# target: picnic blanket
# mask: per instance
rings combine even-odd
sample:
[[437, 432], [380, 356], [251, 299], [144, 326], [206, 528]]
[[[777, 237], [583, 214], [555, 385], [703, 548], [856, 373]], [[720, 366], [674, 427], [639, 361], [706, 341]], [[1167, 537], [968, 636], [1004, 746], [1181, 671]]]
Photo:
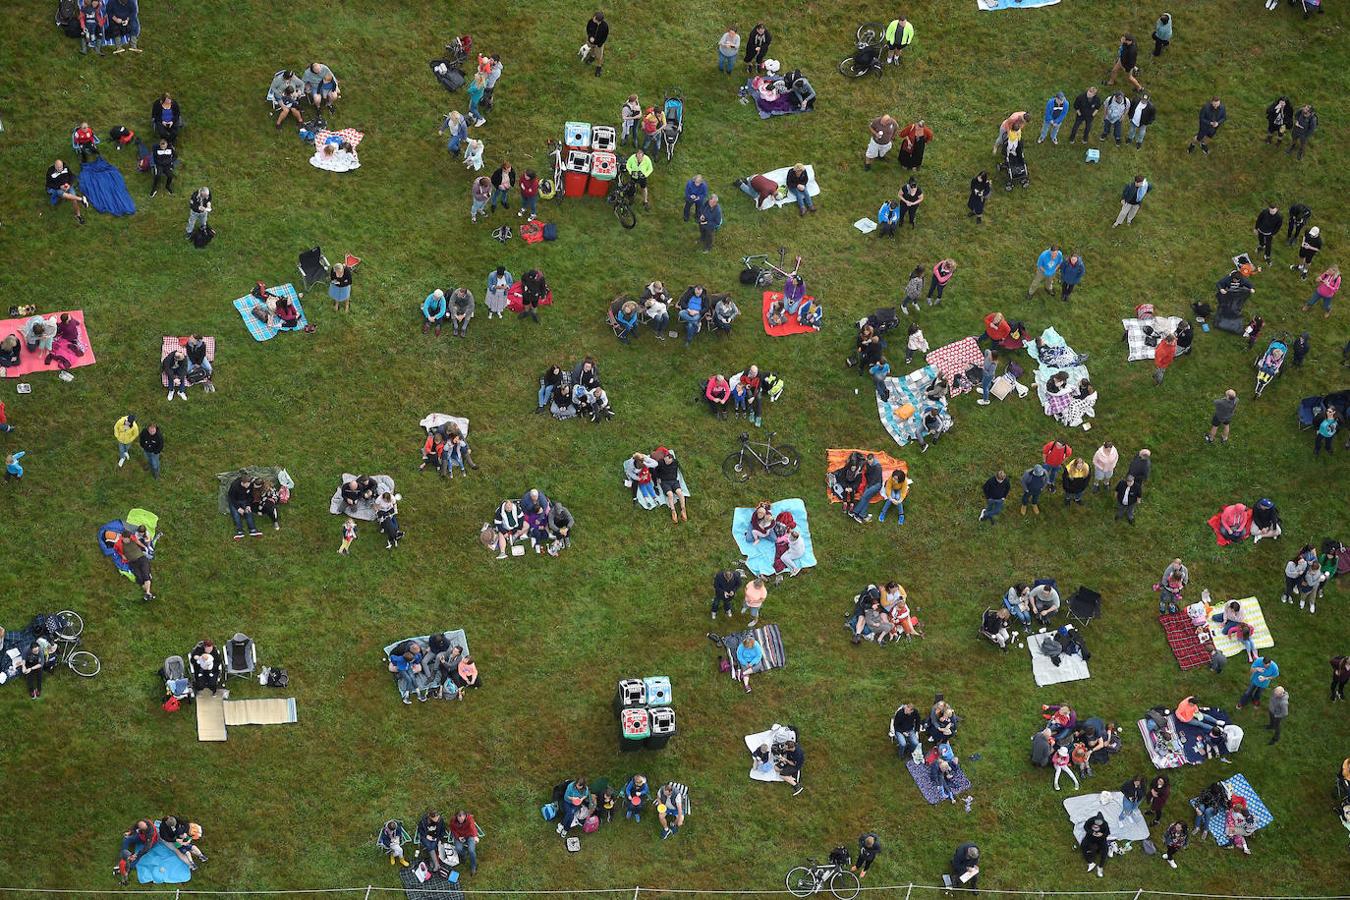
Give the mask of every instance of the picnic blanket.
[[199, 742], [223, 742], [227, 740], [224, 705], [224, 697], [217, 692], [204, 691], [196, 695], [194, 702], [196, 711]]
[[459, 885], [459, 873], [451, 869], [451, 875], [455, 880], [451, 881], [437, 872], [432, 872], [425, 882], [419, 881], [417, 875], [419, 868], [416, 864], [398, 868], [399, 877], [405, 892], [405, 900], [465, 900], [465, 896]]
[[800, 109], [791, 91], [779, 91], [768, 86], [772, 80], [763, 75], [756, 75], [747, 80], [739, 92], [741, 97], [753, 102], [761, 119], [810, 111], [810, 109]]
[[[762, 319], [765, 332], [771, 336], [783, 336], [795, 334], [816, 333], [819, 329], [799, 323], [796, 313], [789, 315], [787, 321], [779, 325], [771, 325], [769, 321], [769, 314], [772, 304], [782, 299], [784, 294], [780, 291], [765, 291], [763, 295], [762, 312]], [[814, 301], [814, 296], [806, 295], [803, 301], [808, 300]]]
[[1058, 667], [1041, 651], [1041, 643], [1051, 633], [1028, 635], [1027, 645], [1031, 659], [1035, 680], [1038, 686], [1045, 686], [1090, 678], [1089, 667], [1079, 654], [1064, 654], [1060, 656], [1061, 663]]
[[279, 286], [268, 288], [268, 293], [287, 297], [299, 313], [299, 319], [295, 328], [288, 329], [272, 326], [258, 318], [251, 310], [262, 303], [250, 295], [234, 300], [233, 305], [240, 314], [251, 336], [258, 342], [270, 340], [284, 331], [301, 331], [308, 324], [298, 296], [292, 284], [288, 283]]
[[[652, 496], [645, 496], [639, 493], [634, 496], [638, 505], [645, 510], [664, 508], [666, 504], [665, 496], [660, 491], [659, 485], [656, 485], [657, 493]], [[680, 491], [686, 497], [691, 496], [682, 470], [677, 473], [677, 480]], [[623, 472], [623, 478], [627, 480], [627, 473]]]
[[[1246, 802], [1248, 813], [1254, 823], [1254, 830], [1260, 830], [1273, 822], [1273, 815], [1247, 780], [1243, 774], [1237, 774], [1222, 781], [1230, 796], [1242, 796]], [[1230, 840], [1226, 833], [1226, 816], [1212, 816], [1208, 822], [1208, 830], [1219, 847], [1229, 846]], [[1189, 802], [1193, 809], [1199, 810], [1198, 800], [1193, 798]]]
[[[314, 167], [333, 172], [346, 172], [360, 167], [359, 155], [354, 151], [364, 137], [363, 133], [350, 128], [337, 131], [321, 129], [316, 133], [314, 142], [315, 152], [308, 161]], [[324, 152], [325, 144], [349, 144], [351, 151], [339, 149], [330, 154]]]
[[975, 391], [978, 385], [978, 375], [973, 383], [969, 378], [958, 379], [957, 375], [963, 375], [973, 367], [977, 369], [982, 366], [983, 354], [975, 337], [967, 337], [931, 350], [925, 356], [926, 362], [933, 367], [947, 380], [950, 387], [949, 396], [957, 396], [968, 391]]
[[[189, 340], [189, 336], [163, 336], [160, 357], [161, 362], [172, 353], [185, 346]], [[208, 363], [214, 364], [215, 354], [215, 338], [211, 336], [202, 336], [206, 349], [206, 359]], [[169, 383], [167, 374], [161, 370], [161, 385], [167, 388]], [[211, 378], [206, 378], [198, 382], [189, 382], [189, 387], [195, 384], [205, 386], [210, 383]]]
[[122, 173], [105, 158], [97, 155], [91, 162], [82, 164], [77, 180], [80, 192], [89, 200], [89, 204], [93, 209], [115, 216], [133, 215], [136, 211], [136, 206], [128, 190]]
[[[732, 530], [734, 538], [740, 550], [746, 556], [746, 564], [750, 571], [758, 575], [774, 575], [775, 547], [773, 541], [761, 539], [758, 543], [752, 543], [749, 534], [752, 508], [736, 507], [733, 513]], [[796, 562], [803, 569], [815, 566], [817, 562], [813, 549], [806, 509], [803, 501], [798, 498], [789, 498], [771, 504], [771, 511], [775, 517], [785, 511], [791, 513], [804, 542], [806, 551], [805, 556]]]
[[[1245, 622], [1252, 628], [1251, 639], [1255, 648], [1259, 650], [1274, 647], [1274, 641], [1259, 603], [1255, 597], [1248, 597], [1240, 600]], [[1214, 644], [1227, 658], [1245, 652], [1246, 647], [1230, 636], [1222, 635], [1221, 624], [1212, 621], [1212, 615], [1222, 607], [1207, 612], [1207, 620]]]
[[[792, 728], [775, 723], [770, 729], [758, 733], [745, 736], [744, 741], [748, 750], [752, 753], [766, 744], [771, 748], [776, 744], [789, 740], [796, 740], [796, 733]], [[752, 767], [749, 774], [750, 779], [769, 782], [775, 782], [783, 780], [771, 762], [765, 767], [756, 767], [752, 756]]]
[[[1181, 749], [1182, 743], [1179, 738], [1168, 741], [1161, 740], [1157, 732], [1148, 730], [1148, 719], [1142, 717], [1137, 723], [1146, 751], [1156, 768], [1161, 769], [1179, 768], [1187, 762], [1184, 754]], [[1174, 717], [1168, 716], [1168, 723], [1174, 734], [1176, 723]]]
[[[388, 662], [395, 648], [406, 641], [417, 641], [424, 651], [429, 647], [430, 635], [417, 635], [392, 642], [383, 648], [383, 659]], [[440, 632], [448, 642], [450, 647], [458, 647], [467, 655], [469, 651], [466, 635], [464, 629], [457, 629]], [[430, 672], [430, 681], [428, 687], [433, 688], [441, 686], [442, 682], [438, 667], [431, 667]], [[397, 688], [397, 679], [394, 684]]]
[[[1126, 318], [1122, 319], [1127, 346], [1127, 361], [1153, 360], [1158, 342], [1162, 335], [1174, 332], [1183, 320], [1179, 317], [1165, 317], [1161, 316], [1148, 319]], [[1180, 356], [1190, 348], [1178, 348], [1176, 355]]]
[[31, 317], [0, 320], [0, 339], [15, 333], [20, 337], [20, 363], [3, 369], [3, 377], [15, 378], [42, 371], [54, 371], [91, 365], [96, 362], [82, 310], [60, 310], [43, 314], [43, 318], [59, 320], [62, 313], [67, 313], [78, 325], [81, 338], [78, 346], [59, 338], [54, 341], [51, 353], [42, 350], [29, 351], [23, 343], [22, 328]]
[[1199, 668], [1208, 664], [1213, 646], [1208, 642], [1209, 632], [1205, 629], [1206, 640], [1202, 641], [1197, 633], [1198, 627], [1192, 623], [1189, 615], [1182, 611], [1177, 613], [1158, 616], [1158, 620], [1163, 629], [1169, 646], [1183, 671]]
[[434, 429], [450, 426], [458, 430], [463, 437], [467, 440], [469, 432], [469, 422], [468, 418], [433, 412], [424, 417], [418, 424], [429, 433]]
[[[939, 785], [934, 781], [930, 773], [929, 766], [921, 762], [917, 762], [912, 758], [906, 761], [906, 767], [923, 797], [931, 805], [935, 805], [944, 799]], [[959, 766], [953, 766], [954, 772], [953, 780], [950, 786], [953, 793], [958, 796], [971, 791], [972, 786], [970, 781]]]
[[289, 724], [298, 722], [295, 698], [270, 698], [266, 699], [229, 700], [223, 701], [224, 713], [224, 721], [227, 726]]
[[[518, 314], [524, 310], [523, 297], [523, 281], [517, 280], [507, 289], [507, 309]], [[539, 307], [553, 305], [553, 295], [551, 287], [539, 303]]]
[[770, 624], [722, 636], [720, 640], [721, 645], [728, 655], [732, 667], [730, 673], [733, 679], [739, 679], [741, 671], [735, 655], [736, 647], [748, 636], [754, 637], [764, 652], [760, 663], [750, 669], [750, 674], [757, 674], [786, 666], [786, 655], [778, 625]]
[[1100, 811], [1109, 826], [1110, 839], [1114, 841], [1139, 841], [1149, 837], [1149, 830], [1142, 811], [1136, 810], [1122, 821], [1120, 817], [1123, 810], [1123, 795], [1119, 790], [1068, 797], [1062, 803], [1071, 821], [1076, 842], [1081, 843], [1085, 833], [1084, 823]]
[[[755, 206], [761, 211], [795, 204], [796, 200], [789, 192], [786, 186], [787, 176], [792, 167], [785, 166], [771, 171], [759, 173], [780, 185], [772, 199], [763, 203], [756, 202]], [[808, 178], [806, 191], [809, 197], [816, 198], [821, 192], [814, 168], [811, 164], [806, 164], [805, 169]]]
[[[888, 480], [893, 472], [898, 468], [907, 478], [908, 466], [904, 461], [896, 459], [881, 451], [851, 448], [846, 449], [827, 449], [827, 460], [826, 464], [827, 480], [829, 474], [838, 470], [844, 466], [849, 456], [854, 453], [867, 454], [873, 454], [882, 467], [884, 480]], [[835, 495], [833, 491], [829, 490], [827, 482], [827, 499], [832, 503], [842, 503], [841, 498]], [[882, 496], [879, 494], [871, 499], [872, 504], [882, 502]]]
[[978, 11], [992, 11], [1021, 8], [1026, 9], [1043, 7], [1057, 4], [1061, 0], [976, 0]]
[[[1205, 762], [1207, 758], [1205, 741], [1210, 729], [1194, 722], [1185, 723], [1177, 722], [1173, 716], [1170, 720], [1174, 726], [1178, 742], [1177, 750], [1187, 764], [1195, 765]], [[1228, 712], [1213, 706], [1208, 712], [1226, 727], [1230, 725], [1232, 720]]]
[[[178, 884], [190, 882], [191, 869], [166, 843], [156, 842], [137, 859], [135, 866], [138, 881], [142, 884]], [[155, 826], [159, 825], [157, 820]]]
[[[1216, 536], [1216, 541], [1219, 546], [1227, 546], [1240, 542], [1251, 534], [1251, 524], [1254, 514], [1252, 509], [1242, 504], [1233, 504], [1225, 507], [1208, 519], [1207, 523]], [[1243, 536], [1237, 540], [1231, 540], [1223, 533], [1224, 525], [1224, 513], [1235, 507], [1241, 507], [1230, 514], [1230, 520], [1227, 524]]]
[[[1025, 341], [1024, 346], [1027, 351], [1038, 363], [1035, 379], [1038, 394], [1046, 414], [1071, 427], [1082, 425], [1084, 417], [1095, 417], [1095, 404], [1098, 396], [1095, 391], [1081, 399], [1075, 399], [1074, 395], [1081, 383], [1088, 380], [1090, 374], [1084, 365], [1064, 366], [1057, 361], [1052, 362], [1049, 352], [1041, 354], [1034, 341]], [[1061, 348], [1069, 353], [1074, 352], [1054, 328], [1050, 327], [1042, 333], [1041, 338], [1047, 348]], [[1067, 380], [1061, 389], [1053, 393], [1048, 390], [1048, 381], [1061, 371], [1066, 375]], [[1058, 355], [1063, 355], [1063, 351], [1053, 351]]]
[[[899, 446], [903, 446], [917, 439], [925, 413], [929, 410], [936, 410], [944, 431], [950, 429], [953, 423], [945, 398], [936, 401], [928, 399], [925, 392], [936, 376], [937, 370], [933, 365], [927, 365], [900, 379], [890, 376], [884, 380], [889, 392], [889, 399], [883, 401], [878, 394], [876, 399], [880, 421]], [[910, 407], [914, 411], [908, 416], [903, 418], [900, 414], [905, 407]]]
[[[341, 496], [341, 486], [355, 479], [355, 475], [344, 473], [338, 489], [334, 493], [330, 502], [330, 514], [350, 516], [351, 518], [366, 521], [376, 521], [376, 516], [373, 504], [373, 499], [369, 501], [362, 500], [358, 502], [354, 510], [348, 512]], [[396, 491], [394, 481], [390, 476], [384, 475], [373, 476], [377, 486], [377, 495], [387, 492], [393, 495]]]

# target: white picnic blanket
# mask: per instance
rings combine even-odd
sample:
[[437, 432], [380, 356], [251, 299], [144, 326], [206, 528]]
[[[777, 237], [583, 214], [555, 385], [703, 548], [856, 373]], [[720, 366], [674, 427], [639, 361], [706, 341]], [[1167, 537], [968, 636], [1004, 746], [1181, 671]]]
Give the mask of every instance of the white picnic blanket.
[[1182, 321], [1181, 317], [1155, 317], [1150, 319], [1128, 318], [1122, 319], [1128, 350], [1128, 361], [1153, 360], [1158, 339], [1164, 334], [1173, 333]]
[[[786, 179], [788, 173], [792, 167], [784, 167], [767, 172], [760, 173], [778, 184], [779, 188], [773, 199], [762, 204], [756, 204], [761, 211], [780, 207], [791, 204], [795, 204], [795, 200], [787, 190]], [[807, 195], [814, 198], [819, 195], [821, 190], [816, 178], [814, 168], [808, 163], [805, 167], [808, 178], [807, 187]]]
[[1051, 635], [1050, 631], [1043, 634], [1035, 634], [1028, 637], [1027, 644], [1032, 664], [1034, 677], [1038, 686], [1045, 686], [1090, 678], [1088, 666], [1081, 656], [1064, 654], [1060, 656], [1061, 663], [1057, 668], [1040, 649], [1041, 642]]
[[466, 440], [469, 432], [469, 422], [468, 418], [433, 412], [424, 417], [419, 423], [428, 433], [435, 428], [439, 428], [448, 424], [453, 425]]
[[[1084, 823], [1100, 811], [1110, 828], [1110, 839], [1117, 841], [1138, 841], [1149, 837], [1148, 825], [1140, 811], [1136, 810], [1122, 821], [1119, 817], [1123, 809], [1123, 795], [1119, 790], [1075, 796], [1065, 799], [1063, 805], [1073, 825], [1075, 840], [1080, 843], [1085, 833]], [[1101, 799], [1106, 794], [1106, 802]]]
[[[796, 740], [796, 734], [791, 728], [775, 723], [769, 730], [745, 736], [744, 740], [748, 751], [752, 753], [760, 747], [766, 744], [771, 748], [775, 744], [789, 739]], [[782, 777], [778, 773], [771, 760], [766, 768], [755, 768], [752, 758], [752, 767], [749, 773], [749, 777], [754, 780], [770, 782], [783, 781]]]

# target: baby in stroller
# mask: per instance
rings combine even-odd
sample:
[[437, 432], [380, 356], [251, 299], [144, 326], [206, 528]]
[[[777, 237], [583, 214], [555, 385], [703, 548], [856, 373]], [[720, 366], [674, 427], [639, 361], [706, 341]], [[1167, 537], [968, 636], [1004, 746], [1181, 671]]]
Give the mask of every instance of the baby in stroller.
[[1260, 397], [1268, 385], [1279, 373], [1288, 353], [1287, 336], [1281, 335], [1272, 339], [1266, 350], [1255, 362], [1257, 370], [1255, 386], [1255, 396]]

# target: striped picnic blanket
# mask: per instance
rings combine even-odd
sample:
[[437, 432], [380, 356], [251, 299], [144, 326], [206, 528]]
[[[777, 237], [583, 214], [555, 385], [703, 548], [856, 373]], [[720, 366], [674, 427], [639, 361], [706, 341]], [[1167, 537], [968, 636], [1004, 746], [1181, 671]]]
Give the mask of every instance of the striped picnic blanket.
[[299, 322], [294, 329], [273, 328], [252, 313], [254, 307], [261, 304], [251, 294], [236, 300], [232, 304], [240, 314], [251, 336], [258, 342], [270, 340], [284, 330], [300, 331], [308, 324], [298, 296], [292, 284], [288, 283], [283, 285], [266, 289], [269, 293], [287, 297], [299, 313]]
[[[1147, 752], [1155, 767], [1159, 769], [1167, 769], [1178, 768], [1185, 764], [1186, 760], [1180, 749], [1180, 741], [1164, 742], [1160, 740], [1157, 732], [1149, 730], [1147, 726], [1148, 719], [1139, 719], [1137, 723]], [[1171, 727], [1175, 728], [1175, 721], [1170, 715], [1168, 719]]]
[[958, 384], [955, 376], [964, 373], [973, 366], [980, 366], [984, 357], [975, 337], [967, 337], [929, 351], [925, 356], [926, 362], [946, 378], [950, 386], [950, 396], [956, 396], [969, 390], [973, 391], [978, 384], [978, 380], [973, 384], [964, 383]]
[[1189, 615], [1184, 612], [1158, 616], [1158, 620], [1163, 629], [1169, 646], [1183, 671], [1199, 668], [1208, 664], [1212, 650], [1212, 645], [1208, 646], [1202, 641], [1197, 633], [1198, 626], [1192, 624]]
[[[1245, 622], [1252, 628], [1252, 641], [1257, 650], [1274, 647], [1274, 641], [1265, 620], [1259, 603], [1254, 596], [1240, 600]], [[1209, 610], [1209, 627], [1215, 647], [1229, 657], [1245, 652], [1245, 646], [1231, 637], [1222, 634], [1220, 624], [1211, 621], [1215, 610]]]
[[[924, 411], [931, 408], [937, 409], [945, 431], [952, 427], [952, 419], [945, 399], [936, 401], [928, 400], [924, 391], [936, 376], [937, 371], [933, 365], [928, 365], [900, 379], [891, 376], [884, 379], [890, 394], [888, 401], [884, 401], [877, 397], [877, 404], [880, 421], [898, 445], [903, 446], [917, 438]], [[916, 410], [908, 419], [901, 419], [896, 411], [907, 403]]]
[[769, 624], [745, 631], [723, 636], [721, 642], [729, 656], [732, 666], [731, 674], [733, 678], [740, 679], [740, 669], [735, 656], [735, 649], [747, 635], [753, 636], [759, 643], [763, 651], [763, 658], [750, 672], [754, 674], [786, 666], [786, 656], [779, 629], [776, 624]]

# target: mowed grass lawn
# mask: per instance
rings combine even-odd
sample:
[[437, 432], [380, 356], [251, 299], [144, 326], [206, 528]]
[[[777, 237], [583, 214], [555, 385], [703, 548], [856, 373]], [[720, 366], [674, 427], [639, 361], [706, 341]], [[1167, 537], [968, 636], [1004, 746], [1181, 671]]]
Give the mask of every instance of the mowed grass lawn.
[[[1312, 354], [1252, 401], [1252, 353], [1234, 336], [1202, 332], [1159, 389], [1147, 363], [1125, 364], [1118, 320], [1141, 301], [1175, 314], [1211, 294], [1265, 202], [1310, 204], [1327, 242], [1318, 264], [1345, 261], [1345, 11], [1337, 5], [1311, 23], [1235, 0], [1175, 6], [1176, 40], [1160, 62], [1147, 54], [1159, 5], [1071, 0], [1049, 10], [978, 14], [972, 0], [904, 3], [919, 35], [902, 72], [848, 84], [834, 72], [859, 21], [893, 16], [896, 5], [616, 2], [603, 78], [575, 58], [590, 3], [142, 3], [143, 54], [86, 58], [51, 26], [52, 3], [20, 0], [5, 15], [0, 253], [6, 302], [85, 309], [99, 362], [68, 384], [36, 375], [31, 395], [4, 394], [28, 475], [3, 491], [0, 622], [17, 628], [39, 611], [78, 608], [104, 672], [90, 682], [59, 673], [36, 704], [14, 685], [1, 692], [9, 823], [0, 837], [0, 887], [105, 888], [120, 835], [136, 817], [178, 813], [203, 824], [211, 861], [191, 884], [205, 890], [398, 884], [370, 843], [384, 819], [467, 807], [487, 831], [473, 888], [524, 889], [650, 886], [776, 890], [787, 867], [874, 828], [888, 847], [871, 883], [934, 883], [960, 841], [980, 842], [987, 887], [1274, 894], [1345, 892], [1345, 837], [1331, 807], [1334, 772], [1350, 750], [1346, 712], [1326, 701], [1327, 658], [1350, 649], [1344, 585], [1333, 586], [1314, 617], [1278, 603], [1283, 563], [1300, 543], [1347, 532], [1346, 456], [1318, 459], [1293, 416], [1299, 397], [1344, 387], [1345, 301], [1328, 321], [1298, 312], [1312, 285], [1293, 276], [1282, 241], [1251, 305], [1270, 330], [1312, 331]], [[1026, 763], [1040, 703], [1061, 702], [1123, 724], [1125, 750], [1084, 789], [1112, 789], [1149, 765], [1133, 723], [1145, 708], [1191, 694], [1232, 709], [1246, 681], [1245, 666], [1180, 674], [1157, 625], [1150, 587], [1173, 555], [1190, 564], [1193, 594], [1262, 598], [1293, 709], [1281, 744], [1267, 747], [1263, 713], [1241, 713], [1248, 740], [1233, 762], [1175, 771], [1170, 816], [1214, 779], [1242, 771], [1275, 813], [1248, 859], [1199, 844], [1172, 871], [1138, 851], [1114, 862], [1105, 881], [1085, 874], [1049, 774]], [[1100, 399], [1092, 433], [1067, 432], [1031, 399], [982, 407], [957, 399], [954, 431], [927, 454], [897, 449], [879, 424], [869, 382], [843, 366], [859, 316], [896, 303], [909, 269], [950, 254], [961, 265], [941, 307], [919, 316], [932, 347], [974, 333], [991, 309], [1059, 330], [1089, 361]], [[657, 103], [668, 85], [684, 91], [688, 122], [674, 164], [658, 163], [651, 212], [625, 232], [598, 198], [541, 207], [560, 228], [556, 244], [501, 246], [468, 220], [469, 176], [434, 135], [440, 116], [467, 101], [436, 84], [426, 62], [463, 31], [506, 63], [484, 137], [489, 171], [503, 158], [540, 169], [565, 120], [614, 121], [628, 92]], [[765, 615], [781, 626], [790, 662], [746, 695], [718, 671], [705, 635], [711, 573], [733, 561], [732, 507], [790, 495], [806, 499], [820, 565], [770, 593]], [[1143, 149], [1104, 147], [1100, 165], [1084, 166], [1081, 147], [1028, 146], [1031, 188], [992, 197], [983, 227], [966, 219], [965, 196], [1004, 115], [1100, 82], [1124, 29], [1140, 38], [1144, 81], [1160, 110]], [[115, 154], [140, 208], [129, 220], [92, 215], [83, 229], [45, 202], [40, 180], [79, 120], [143, 129], [150, 100], [169, 90], [188, 118], [176, 191], [151, 199], [129, 153]], [[165, 714], [155, 671], [164, 657], [241, 630], [257, 638], [262, 662], [288, 668], [299, 725], [233, 729], [227, 744], [198, 744], [192, 710]], [[1155, 454], [1149, 495], [1131, 529], [1100, 494], [1071, 510], [1047, 496], [1039, 519], [1006, 514], [996, 530], [976, 525], [980, 483], [1000, 466], [1016, 479], [1054, 436], [1089, 456], [1104, 438]], [[1036, 689], [1023, 651], [1003, 656], [975, 635], [979, 616], [1013, 581], [1045, 576], [1102, 591], [1106, 615], [1089, 627], [1093, 678], [1057, 689]], [[579, 774], [623, 779], [635, 769], [691, 785], [696, 811], [675, 841], [659, 842], [655, 822], [607, 827], [569, 855], [537, 812], [555, 781]], [[764, 422], [804, 456], [799, 475], [732, 486], [719, 473], [742, 423], [713, 421], [692, 399], [696, 380], [751, 364], [782, 373], [789, 387]], [[654, 278], [733, 291], [745, 315], [731, 339], [618, 345], [602, 317], [607, 301]], [[336, 125], [364, 130], [361, 170], [340, 177], [313, 169], [292, 128], [275, 132], [262, 97], [273, 71], [327, 61], [345, 87]], [[255, 280], [292, 281], [296, 253], [313, 244], [362, 256], [349, 315], [335, 315], [320, 288], [303, 301], [318, 333], [251, 342], [231, 304]], [[957, 748], [974, 783], [974, 808], [924, 805], [886, 740], [887, 718], [904, 698], [925, 706], [942, 691], [964, 717]], [[431, 288], [467, 284], [481, 300], [485, 274], [496, 264], [546, 271], [557, 299], [538, 323], [476, 318], [467, 340], [420, 335], [414, 308]], [[760, 122], [715, 67], [714, 42], [729, 23], [745, 34], [762, 17], [775, 35], [771, 55], [808, 73], [820, 95], [814, 114]], [[462, 704], [400, 705], [379, 648], [413, 633], [465, 627], [487, 685]], [[852, 229], [900, 185], [895, 160], [862, 172], [867, 120], [882, 111], [931, 124], [918, 228], [884, 245]], [[886, 449], [912, 466], [907, 524], [857, 526], [823, 502], [826, 448]], [[821, 334], [772, 340], [758, 326], [758, 297], [736, 281], [740, 255], [782, 246], [803, 255], [806, 279], [828, 310]], [[501, 500], [534, 486], [568, 504], [580, 525], [565, 555], [498, 561], [477, 546], [477, 531]], [[299, 483], [279, 531], [236, 544], [216, 505], [215, 474], [245, 464], [284, 465]], [[342, 471], [388, 473], [398, 482], [406, 541], [392, 554], [365, 525], [349, 559], [336, 556], [340, 522], [326, 507]], [[620, 756], [610, 704], [616, 679], [658, 673], [672, 677], [680, 732], [664, 752]], [[551, 361], [597, 357], [618, 416], [602, 427], [533, 415], [536, 377]], [[905, 647], [850, 646], [840, 620], [861, 585], [896, 578], [906, 586], [929, 636]], [[97, 552], [94, 527], [136, 505], [156, 511], [164, 531], [151, 606]], [[687, 525], [632, 508], [617, 475], [624, 455], [664, 444], [678, 451], [693, 491]], [[158, 385], [160, 335], [196, 331], [217, 336], [217, 393], [167, 405]], [[819, 216], [753, 212], [730, 179], [798, 161], [813, 163], [823, 186]], [[418, 419], [433, 410], [469, 416], [479, 472], [448, 482], [417, 473]], [[749, 782], [742, 736], [777, 722], [794, 722], [804, 734], [807, 792]], [[1204, 521], [1223, 504], [1266, 496], [1281, 505], [1284, 540], [1219, 549]], [[1280, 92], [1319, 107], [1322, 127], [1302, 164], [1264, 145], [1264, 107]], [[1088, 274], [1070, 304], [1024, 297], [1036, 255], [1053, 240], [1084, 255]], [[165, 431], [164, 478], [116, 465], [111, 423], [129, 410]], [[708, 256], [679, 217], [682, 182], [698, 171], [723, 195], [727, 222]], [[211, 186], [217, 240], [201, 253], [182, 240], [189, 191]], [[1230, 115], [1211, 157], [1185, 154], [1200, 105], [1217, 92]], [[1203, 445], [1212, 400], [1230, 386], [1243, 395], [1229, 447]], [[1123, 183], [1141, 171], [1155, 186], [1133, 227], [1110, 230]], [[267, 695], [239, 681], [235, 697]]]

